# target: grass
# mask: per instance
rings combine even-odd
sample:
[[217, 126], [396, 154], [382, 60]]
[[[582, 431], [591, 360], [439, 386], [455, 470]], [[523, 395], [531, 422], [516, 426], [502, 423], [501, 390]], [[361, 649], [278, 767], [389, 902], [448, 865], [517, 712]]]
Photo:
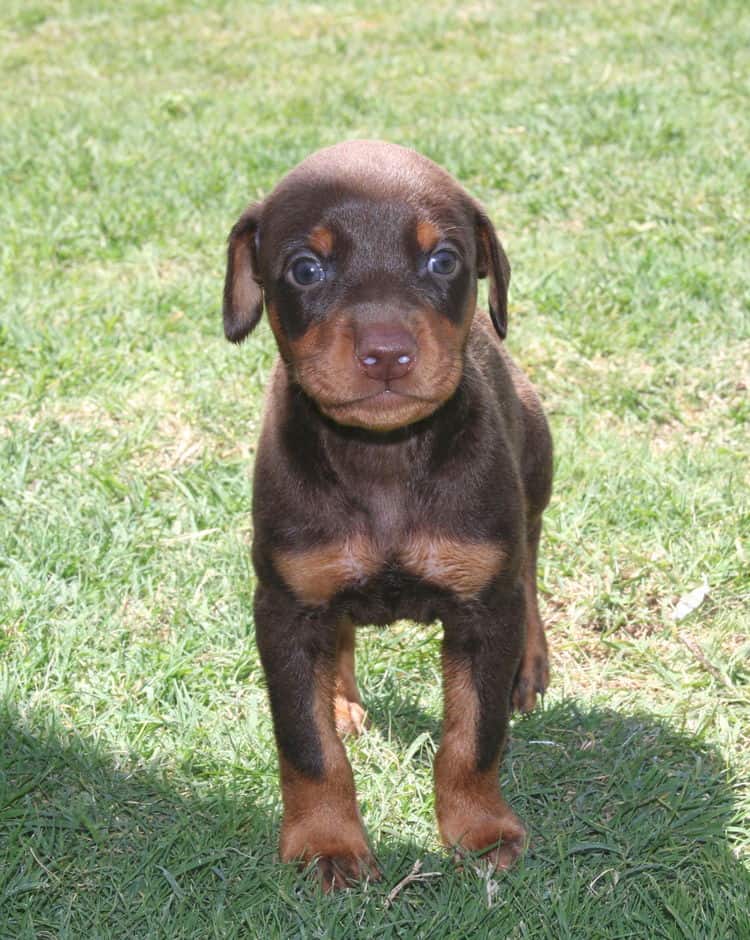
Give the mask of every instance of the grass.
[[[536, 3], [365, 3], [37, 2], [10, 0], [0, 23], [4, 51], [0, 131], [0, 917], [3, 938], [287, 937], [750, 938], [750, 479], [750, 288], [747, 222], [750, 17], [744, 3]], [[248, 473], [273, 346], [266, 326], [240, 350], [222, 342], [219, 315], [224, 239], [239, 210], [312, 149], [354, 135], [382, 137], [417, 147], [453, 171], [487, 206], [500, 229], [514, 268], [509, 345], [542, 390], [553, 424], [557, 451], [556, 491], [543, 540], [541, 583], [553, 654], [554, 685], [541, 711], [514, 723], [502, 783], [532, 833], [532, 850], [518, 869], [498, 878], [456, 869], [437, 844], [432, 812], [431, 761], [439, 735], [438, 629], [401, 624], [389, 631], [363, 631], [360, 677], [374, 730], [350, 748], [364, 816], [385, 873], [384, 883], [326, 898], [274, 860], [280, 801], [269, 717], [252, 635]], [[710, 593], [682, 622], [672, 616], [678, 598], [705, 581]], [[435, 876], [387, 896], [418, 860]]]

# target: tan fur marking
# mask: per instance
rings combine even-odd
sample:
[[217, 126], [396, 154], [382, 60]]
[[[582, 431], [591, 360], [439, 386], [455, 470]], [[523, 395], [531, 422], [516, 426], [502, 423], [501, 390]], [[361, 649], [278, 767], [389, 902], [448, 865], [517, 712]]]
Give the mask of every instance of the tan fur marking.
[[351, 736], [359, 736], [363, 734], [368, 725], [366, 712], [360, 703], [350, 700], [345, 696], [337, 691], [334, 704], [335, 712], [335, 723], [337, 731], [340, 737]]
[[344, 310], [333, 312], [322, 321], [314, 324], [299, 338], [288, 344], [288, 355], [282, 344], [284, 340], [273, 327], [284, 357], [293, 363], [297, 379], [326, 414], [343, 424], [367, 427], [374, 430], [387, 430], [412, 423], [428, 416], [454, 392], [461, 378], [463, 363], [463, 353], [470, 328], [475, 300], [473, 296], [469, 301], [465, 317], [458, 327], [428, 306], [416, 311], [409, 321], [419, 348], [417, 367], [405, 378], [394, 383], [394, 390], [407, 392], [412, 397], [397, 399], [381, 411], [371, 404], [356, 402], [378, 389], [356, 364], [354, 318]]
[[354, 330], [346, 315], [333, 312], [320, 322], [312, 324], [303, 335], [289, 344], [297, 375], [303, 386], [318, 401], [341, 396], [341, 387], [352, 381], [352, 375], [360, 376], [354, 369]]
[[424, 252], [428, 252], [436, 245], [440, 238], [440, 231], [436, 225], [429, 220], [423, 219], [418, 222], [416, 230], [416, 235], [419, 246]]
[[355, 656], [356, 636], [354, 623], [346, 616], [339, 623], [337, 633], [337, 645], [336, 664], [337, 688], [352, 701], [361, 703], [355, 676]]
[[526, 605], [526, 643], [518, 673], [513, 694], [513, 707], [526, 714], [535, 707], [538, 691], [547, 689], [549, 682], [548, 647], [545, 633], [538, 606], [535, 571], [535, 550], [526, 557], [523, 572], [523, 580]]
[[323, 775], [321, 779], [310, 779], [299, 772], [280, 754], [280, 769], [284, 810], [280, 839], [280, 854], [282, 861], [300, 861], [306, 864], [319, 857], [319, 874], [324, 890], [342, 887], [361, 876], [378, 877], [378, 871], [370, 852], [360, 818], [351, 768], [334, 726], [333, 683], [331, 675], [322, 669], [316, 674], [314, 693], [314, 716], [323, 754]]
[[375, 574], [384, 562], [380, 552], [370, 539], [359, 535], [351, 535], [339, 541], [302, 551], [275, 552], [274, 559], [276, 566], [286, 584], [290, 587], [299, 600], [306, 604], [315, 605], [325, 604], [341, 589]]
[[311, 249], [321, 255], [326, 256], [330, 255], [332, 251], [334, 238], [331, 230], [324, 226], [319, 225], [312, 230], [308, 238], [308, 243]]
[[471, 852], [479, 852], [490, 849], [486, 857], [491, 865], [502, 868], [508, 867], [523, 850], [525, 832], [519, 820], [502, 797], [498, 785], [499, 756], [486, 771], [477, 770], [477, 728], [479, 716], [479, 703], [469, 668], [462, 663], [454, 661], [443, 654], [444, 703], [443, 737], [435, 762], [436, 811], [440, 833], [444, 844]]
[[464, 598], [474, 596], [494, 577], [500, 572], [507, 556], [500, 546], [489, 542], [469, 542], [438, 535], [412, 535], [399, 554], [399, 561], [409, 572], [441, 587], [447, 588]]
[[355, 671], [355, 627], [349, 619], [345, 618], [340, 623], [338, 629], [336, 664], [336, 677], [334, 707], [336, 729], [340, 736], [349, 735], [361, 735], [367, 726], [366, 713], [363, 707], [356, 682]]

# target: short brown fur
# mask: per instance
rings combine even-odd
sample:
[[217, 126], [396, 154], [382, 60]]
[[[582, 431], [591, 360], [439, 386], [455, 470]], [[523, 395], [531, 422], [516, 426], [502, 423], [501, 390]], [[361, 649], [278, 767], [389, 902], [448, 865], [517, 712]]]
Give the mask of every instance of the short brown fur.
[[498, 760], [494, 761], [487, 769], [478, 772], [476, 750], [474, 745], [479, 717], [479, 705], [468, 666], [443, 654], [444, 707], [443, 739], [435, 761], [436, 811], [440, 833], [444, 843], [460, 852], [483, 853], [489, 848], [489, 859], [495, 867], [507, 868], [523, 849], [525, 832], [518, 818], [503, 799], [498, 788]]
[[[367, 719], [355, 676], [355, 627], [367, 624], [387, 625], [401, 619], [443, 623], [444, 734], [435, 762], [436, 811], [442, 840], [459, 854], [478, 853], [493, 867], [507, 867], [526, 844], [523, 826], [500, 794], [498, 773], [511, 707], [528, 711], [548, 682], [547, 646], [537, 601], [536, 568], [542, 515], [551, 494], [552, 443], [538, 395], [504, 348], [510, 266], [488, 216], [450, 175], [415, 151], [378, 141], [352, 141], [316, 152], [291, 171], [262, 202], [247, 207], [230, 233], [224, 296], [224, 326], [227, 339], [239, 343], [254, 329], [265, 305], [281, 357], [273, 370], [256, 458], [253, 495], [256, 639], [267, 682], [278, 752], [284, 810], [280, 841], [281, 860], [315, 865], [322, 887], [329, 891], [379, 873], [359, 816], [353, 777], [340, 736], [363, 733]], [[489, 278], [489, 313], [476, 310], [477, 279]], [[307, 251], [307, 263], [297, 271], [296, 260]]]
[[307, 779], [282, 757], [280, 763], [282, 790], [285, 812], [280, 841], [280, 855], [283, 861], [300, 861], [307, 864], [322, 856], [329, 861], [318, 872], [324, 891], [344, 886], [351, 877], [378, 877], [377, 868], [371, 855], [358, 810], [352, 774], [342, 745], [335, 731], [331, 706], [331, 675], [325, 672], [316, 676], [314, 714], [323, 749], [324, 772], [321, 780], [311, 781]]

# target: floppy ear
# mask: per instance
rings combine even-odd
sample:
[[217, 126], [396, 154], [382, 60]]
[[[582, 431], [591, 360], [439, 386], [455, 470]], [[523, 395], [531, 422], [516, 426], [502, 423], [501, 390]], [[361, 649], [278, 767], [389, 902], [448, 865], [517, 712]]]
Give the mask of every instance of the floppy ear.
[[248, 207], [232, 228], [228, 242], [228, 254], [223, 303], [223, 318], [225, 337], [232, 342], [238, 343], [245, 339], [257, 325], [263, 310], [263, 295], [258, 263], [258, 228], [262, 204], [258, 203]]
[[489, 306], [491, 318], [496, 331], [502, 340], [507, 336], [507, 300], [510, 277], [510, 263], [498, 239], [493, 225], [481, 207], [477, 207], [477, 273], [479, 278], [490, 277], [489, 293]]

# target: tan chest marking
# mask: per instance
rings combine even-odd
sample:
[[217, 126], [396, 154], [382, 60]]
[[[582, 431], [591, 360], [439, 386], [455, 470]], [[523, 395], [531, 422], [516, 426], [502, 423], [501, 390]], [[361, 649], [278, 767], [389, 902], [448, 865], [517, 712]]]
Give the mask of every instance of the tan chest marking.
[[[275, 552], [274, 561], [284, 581], [302, 603], [317, 606], [325, 604], [339, 591], [375, 575], [386, 564], [386, 553], [371, 539], [362, 535], [350, 535], [343, 539], [303, 551]], [[495, 543], [466, 541], [438, 535], [411, 535], [395, 555], [395, 562], [411, 574], [440, 587], [451, 590], [462, 598], [475, 597], [502, 569], [507, 554]]]
[[398, 561], [408, 572], [429, 582], [453, 591], [462, 598], [473, 597], [500, 572], [507, 557], [502, 548], [495, 543], [466, 541], [438, 535], [412, 535], [399, 552]]
[[276, 552], [274, 556], [276, 566], [283, 579], [299, 600], [306, 604], [321, 605], [326, 603], [340, 590], [374, 575], [384, 564], [384, 556], [370, 538], [359, 535], [351, 535], [341, 540], [303, 551]]

